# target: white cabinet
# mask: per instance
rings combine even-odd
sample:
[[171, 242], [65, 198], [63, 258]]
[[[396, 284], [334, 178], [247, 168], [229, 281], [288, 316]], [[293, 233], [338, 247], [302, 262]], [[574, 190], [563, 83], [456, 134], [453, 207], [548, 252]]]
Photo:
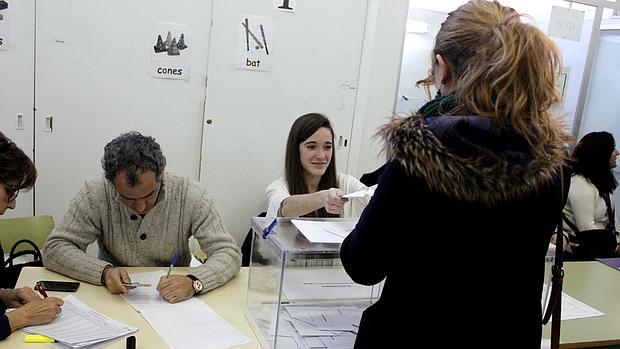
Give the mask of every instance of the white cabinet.
[[[167, 169], [188, 176], [198, 179], [201, 132], [211, 12], [211, 2], [198, 0], [172, 2], [160, 0], [125, 1], [121, 0], [57, 0], [37, 2], [37, 30], [36, 91], [37, 123], [36, 135], [37, 165], [40, 172], [38, 183], [36, 214], [53, 214], [58, 223], [66, 211], [70, 201], [87, 179], [102, 172], [100, 161], [102, 157], [104, 145], [119, 134], [133, 130], [155, 137], [160, 144], [167, 159]], [[150, 76], [151, 59], [156, 21], [188, 24], [191, 35], [190, 80], [157, 79]], [[51, 133], [45, 130], [45, 119], [53, 118]]]
[[[0, 48], [0, 131], [10, 138], [27, 154], [32, 158], [34, 142], [33, 137], [33, 125], [34, 73], [33, 69], [34, 55], [34, 37], [35, 25], [34, 21], [35, 5], [35, 0], [20, 0], [16, 1], [8, 1], [9, 7], [2, 11], [4, 25], [9, 27], [9, 40], [4, 39]], [[7, 210], [3, 218], [33, 215], [33, 204], [34, 190], [27, 192], [20, 192], [15, 210]], [[18, 125], [18, 115], [21, 115], [21, 125]]]

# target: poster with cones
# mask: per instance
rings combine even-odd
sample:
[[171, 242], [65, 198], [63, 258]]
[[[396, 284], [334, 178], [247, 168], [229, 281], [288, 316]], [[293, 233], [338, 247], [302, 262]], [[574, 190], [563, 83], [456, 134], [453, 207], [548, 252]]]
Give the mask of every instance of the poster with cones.
[[168, 79], [185, 80], [189, 80], [190, 59], [191, 45], [190, 40], [189, 25], [185, 24], [165, 22], [155, 22], [152, 38], [151, 55], [151, 75], [156, 78]]

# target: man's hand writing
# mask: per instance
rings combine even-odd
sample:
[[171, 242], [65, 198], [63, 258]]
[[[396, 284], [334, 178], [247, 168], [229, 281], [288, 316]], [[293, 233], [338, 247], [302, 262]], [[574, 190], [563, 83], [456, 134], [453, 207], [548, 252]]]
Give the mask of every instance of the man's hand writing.
[[171, 275], [168, 277], [162, 276], [156, 288], [163, 299], [171, 303], [177, 303], [190, 298], [194, 295], [194, 290], [192, 286], [192, 281], [189, 277], [182, 275]]

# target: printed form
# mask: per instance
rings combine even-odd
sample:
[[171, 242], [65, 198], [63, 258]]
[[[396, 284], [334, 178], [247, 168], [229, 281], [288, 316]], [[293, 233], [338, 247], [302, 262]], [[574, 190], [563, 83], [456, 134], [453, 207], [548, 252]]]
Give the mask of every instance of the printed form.
[[95, 344], [131, 334], [137, 331], [137, 328], [131, 327], [104, 315], [91, 308], [72, 295], [65, 297], [64, 299], [63, 311], [55, 320], [48, 324], [24, 327], [22, 330], [29, 333], [40, 334], [53, 338], [57, 341], [72, 348], [79, 348]]

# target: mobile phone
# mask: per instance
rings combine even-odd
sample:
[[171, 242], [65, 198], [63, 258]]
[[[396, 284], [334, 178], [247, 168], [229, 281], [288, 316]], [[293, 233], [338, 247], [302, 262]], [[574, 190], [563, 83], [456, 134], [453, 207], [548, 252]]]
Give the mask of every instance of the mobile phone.
[[[40, 283], [45, 291], [71, 292], [76, 292], [79, 287], [80, 283], [76, 282], [56, 281], [41, 280], [37, 282]], [[34, 289], [37, 290], [37, 287], [35, 283]]]

